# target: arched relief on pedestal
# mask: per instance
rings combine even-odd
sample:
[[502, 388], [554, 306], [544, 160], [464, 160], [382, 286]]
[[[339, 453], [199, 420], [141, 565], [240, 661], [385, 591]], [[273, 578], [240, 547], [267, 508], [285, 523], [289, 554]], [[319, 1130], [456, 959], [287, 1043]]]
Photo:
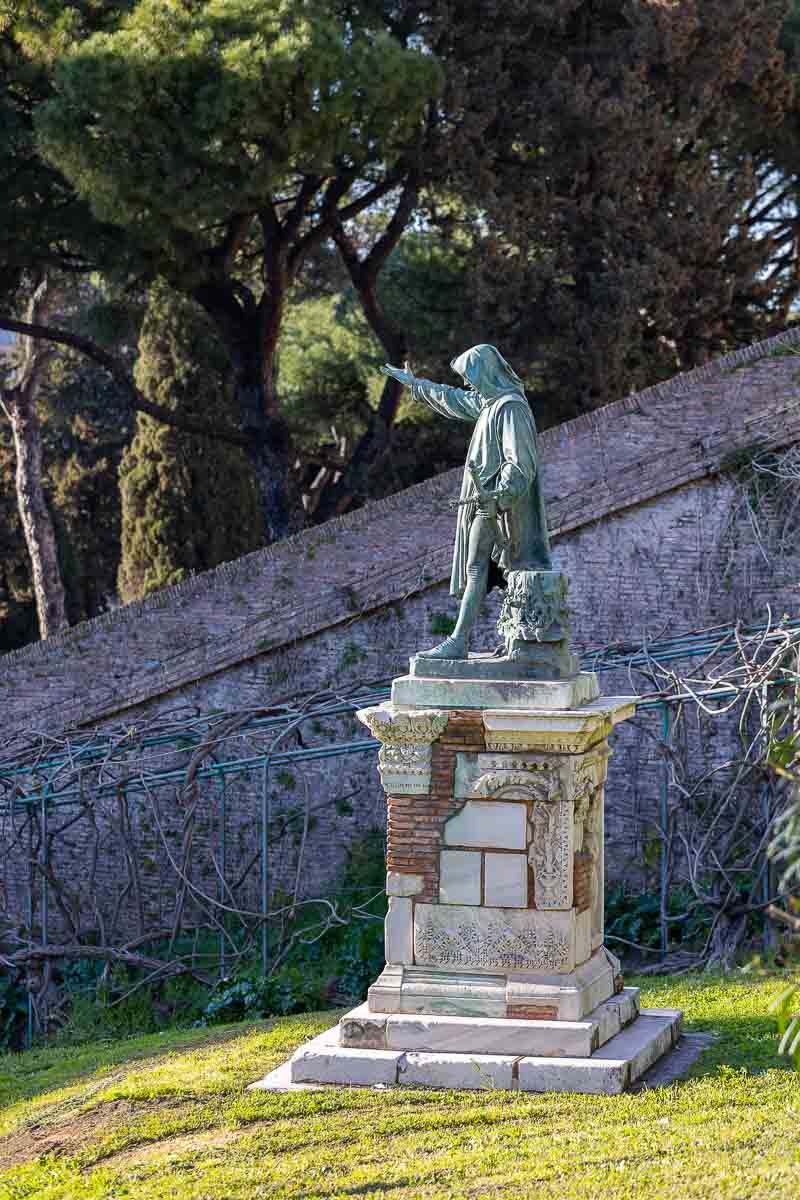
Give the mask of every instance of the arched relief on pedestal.
[[510, 764], [510, 770], [496, 769], [482, 774], [472, 786], [473, 795], [499, 800], [522, 800], [527, 803], [529, 813], [527, 851], [534, 878], [534, 902], [537, 909], [569, 909], [573, 900], [573, 855], [574, 821], [572, 801], [565, 798], [561, 765], [541, 760], [521, 768]]
[[499, 770], [483, 774], [473, 783], [472, 790], [473, 795], [494, 799], [521, 799], [527, 801], [541, 801], [550, 802], [560, 799], [560, 781], [557, 773], [551, 770], [532, 771], [528, 770]]

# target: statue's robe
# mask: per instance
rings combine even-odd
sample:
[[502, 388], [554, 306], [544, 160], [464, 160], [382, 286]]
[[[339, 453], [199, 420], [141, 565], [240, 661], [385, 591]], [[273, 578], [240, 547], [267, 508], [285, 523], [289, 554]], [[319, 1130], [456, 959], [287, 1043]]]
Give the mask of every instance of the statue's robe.
[[[495, 543], [491, 558], [503, 573], [518, 570], [551, 570], [552, 562], [538, 464], [537, 432], [534, 419], [524, 394], [516, 391], [504, 392], [488, 400], [472, 389], [466, 390], [416, 379], [411, 390], [415, 398], [424, 402], [441, 415], [475, 424], [468, 452], [468, 463], [475, 463], [484, 489], [496, 495], [500, 511], [500, 519], [510, 544], [503, 550]], [[476, 488], [469, 470], [465, 467], [460, 499], [472, 502], [459, 507], [450, 589], [452, 594], [460, 598], [465, 588], [470, 526], [476, 511]], [[502, 582], [502, 577], [489, 582]]]

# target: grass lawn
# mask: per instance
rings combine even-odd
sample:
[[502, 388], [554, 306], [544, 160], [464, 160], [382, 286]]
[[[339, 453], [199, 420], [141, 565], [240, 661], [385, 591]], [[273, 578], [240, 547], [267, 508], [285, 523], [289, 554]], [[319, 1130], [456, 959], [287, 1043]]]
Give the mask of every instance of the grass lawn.
[[643, 1003], [685, 1008], [688, 1029], [717, 1031], [719, 1037], [683, 1082], [621, 1097], [337, 1089], [293, 1094], [248, 1093], [245, 1086], [285, 1059], [296, 1045], [334, 1022], [337, 1014], [320, 1014], [231, 1027], [162, 1034], [104, 1044], [37, 1050], [0, 1058], [0, 1192], [1, 1200], [163, 1200], [252, 1200], [257, 1197], [303, 1198], [535, 1197], [539, 1200], [662, 1198], [796, 1200], [800, 1192], [800, 1076], [776, 1056], [775, 1028], [765, 1010], [784, 982], [737, 977], [645, 982]]

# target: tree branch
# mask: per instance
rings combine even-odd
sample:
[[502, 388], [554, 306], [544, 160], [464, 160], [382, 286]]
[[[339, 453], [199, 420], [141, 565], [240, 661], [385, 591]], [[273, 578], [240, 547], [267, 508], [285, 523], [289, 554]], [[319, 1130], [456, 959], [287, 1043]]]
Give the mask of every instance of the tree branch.
[[414, 169], [409, 172], [396, 208], [384, 231], [366, 257], [363, 264], [364, 271], [369, 277], [374, 278], [399, 242], [408, 225], [417, 201], [420, 180], [419, 173]]
[[146, 399], [134, 383], [129, 371], [120, 361], [89, 338], [69, 331], [35, 323], [20, 321], [0, 312], [0, 328], [31, 338], [43, 340], [70, 348], [82, 353], [110, 373], [126, 395], [132, 409], [145, 414], [162, 423], [187, 433], [241, 446], [246, 444], [244, 437], [235, 430], [221, 426], [211, 426], [167, 409]]

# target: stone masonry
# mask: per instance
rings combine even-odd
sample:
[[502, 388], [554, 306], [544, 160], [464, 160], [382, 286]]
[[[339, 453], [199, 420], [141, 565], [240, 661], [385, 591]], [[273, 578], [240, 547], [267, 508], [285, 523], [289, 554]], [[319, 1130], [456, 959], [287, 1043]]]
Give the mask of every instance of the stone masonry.
[[[390, 678], [405, 671], [410, 654], [440, 639], [442, 621], [455, 615], [455, 602], [448, 594], [453, 518], [442, 502], [458, 493], [459, 472], [451, 472], [253, 554], [0, 659], [1, 759], [35, 731], [49, 734], [138, 720], [175, 711], [234, 711], [272, 703], [302, 691]], [[800, 441], [800, 330], [794, 330], [543, 433], [540, 441], [545, 497], [555, 545], [555, 567], [570, 576], [575, 649], [586, 652], [618, 639], [666, 636], [735, 619], [761, 621], [768, 602], [775, 613], [797, 611], [798, 564], [757, 546], [730, 469], [757, 448], [781, 448]], [[319, 815], [306, 849], [305, 885], [309, 894], [321, 894], [337, 876], [347, 841], [384, 810], [374, 760], [363, 756], [308, 768]], [[606, 835], [608, 864], [614, 875], [642, 871], [647, 832], [660, 789], [661, 763], [641, 730], [644, 715], [619, 732], [609, 766]], [[499, 597], [492, 592], [474, 644], [493, 647]], [[323, 802], [360, 789], [361, 798], [352, 817], [340, 817]], [[444, 779], [456, 747], [445, 743], [433, 753], [434, 780]], [[355, 721], [339, 719], [316, 739], [358, 737]], [[604, 692], [628, 692], [631, 683], [623, 671], [602, 679]], [[239, 820], [242, 852], [252, 831], [251, 810], [243, 806]], [[16, 867], [6, 862], [6, 889], [13, 894]], [[391, 820], [402, 821], [402, 795], [393, 799]], [[465, 716], [460, 746], [477, 735]], [[425, 887], [436, 888], [428, 863]], [[581, 893], [579, 859], [573, 887]], [[80, 846], [75, 849], [76, 870], [82, 870]]]

